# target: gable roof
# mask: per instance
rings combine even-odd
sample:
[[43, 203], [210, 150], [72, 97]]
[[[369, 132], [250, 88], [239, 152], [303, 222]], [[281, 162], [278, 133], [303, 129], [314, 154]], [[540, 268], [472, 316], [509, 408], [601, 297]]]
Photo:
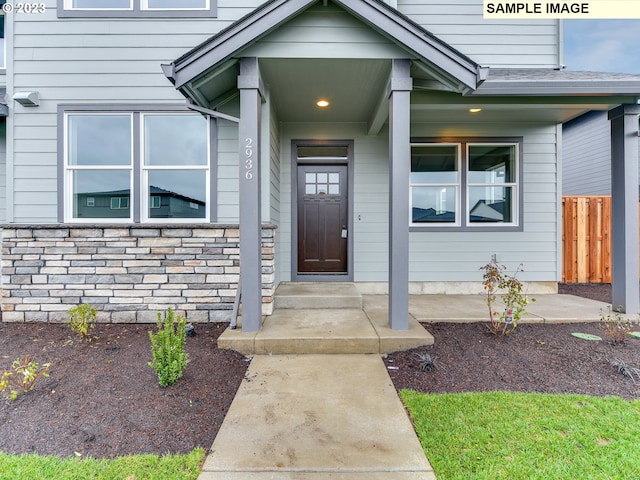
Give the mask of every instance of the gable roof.
[[[380, 0], [330, 0], [335, 4], [341, 7], [382, 35], [388, 38], [408, 51], [408, 56], [423, 61], [442, 75], [460, 85], [461, 89], [475, 90], [484, 78], [487, 72], [472, 60], [439, 39], [423, 28]], [[269, 1], [168, 65], [163, 65], [164, 73], [178, 89], [182, 89], [186, 84], [223, 65], [243, 49], [250, 45], [318, 2], [318, 0], [273, 0]]]

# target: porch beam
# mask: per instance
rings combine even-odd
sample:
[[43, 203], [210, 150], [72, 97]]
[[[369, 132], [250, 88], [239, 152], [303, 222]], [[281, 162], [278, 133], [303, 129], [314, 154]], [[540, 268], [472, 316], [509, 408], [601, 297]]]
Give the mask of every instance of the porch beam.
[[388, 308], [389, 326], [394, 330], [409, 330], [409, 298], [408, 294], [409, 272], [409, 207], [408, 184], [410, 176], [410, 95], [412, 84], [410, 73], [411, 60], [393, 60], [392, 64], [389, 99], [389, 134], [390, 154], [389, 163], [390, 167], [389, 220], [389, 304]]
[[638, 193], [639, 156], [638, 151], [638, 118], [640, 107], [636, 104], [626, 104], [609, 111], [609, 119], [611, 123], [612, 213], [612, 304], [614, 310], [620, 306], [625, 313], [636, 313], [640, 312], [639, 265], [638, 244], [639, 246]]
[[239, 154], [239, 189], [240, 267], [241, 298], [242, 306], [242, 332], [257, 332], [261, 326], [262, 311], [261, 219], [260, 174], [260, 126], [262, 101], [260, 75], [257, 58], [241, 58], [240, 63], [240, 75], [238, 79], [238, 87], [240, 91]]

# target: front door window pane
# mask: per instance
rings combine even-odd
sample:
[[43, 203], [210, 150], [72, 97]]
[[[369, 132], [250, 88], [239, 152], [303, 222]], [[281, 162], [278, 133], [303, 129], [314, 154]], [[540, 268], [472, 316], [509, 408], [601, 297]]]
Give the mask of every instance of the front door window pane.
[[130, 170], [91, 170], [77, 170], [72, 172], [73, 218], [79, 219], [88, 218], [130, 218]]
[[131, 165], [132, 153], [131, 115], [86, 115], [78, 114], [68, 116], [68, 164], [75, 166], [120, 166]]
[[[148, 172], [148, 190], [149, 218], [206, 218], [206, 176], [204, 170], [154, 170]], [[159, 197], [161, 200], [152, 200], [153, 197]], [[160, 207], [156, 206], [159, 201]]]
[[411, 191], [412, 207], [412, 223], [452, 223], [456, 222], [456, 206], [457, 188], [444, 186], [440, 187], [416, 187], [414, 186]]
[[208, 137], [207, 133], [208, 123], [206, 119], [200, 115], [162, 114], [164, 115], [146, 115], [144, 125], [144, 165], [151, 166], [206, 166], [208, 162]]

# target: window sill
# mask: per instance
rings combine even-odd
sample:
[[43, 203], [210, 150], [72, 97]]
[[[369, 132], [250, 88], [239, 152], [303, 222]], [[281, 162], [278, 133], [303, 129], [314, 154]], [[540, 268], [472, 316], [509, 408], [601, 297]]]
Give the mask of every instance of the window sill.
[[452, 233], [457, 232], [523, 232], [523, 226], [515, 225], [507, 225], [501, 226], [497, 225], [461, 226], [444, 226], [440, 225], [436, 226], [419, 226], [413, 225], [409, 227], [409, 232], [448, 232]]
[[96, 18], [133, 18], [137, 19], [156, 18], [163, 18], [167, 19], [174, 18], [217, 18], [217, 10], [214, 6], [209, 10], [175, 10], [165, 11], [147, 10], [143, 11], [139, 10], [68, 10], [59, 7], [57, 11], [58, 18], [83, 18], [87, 19]]

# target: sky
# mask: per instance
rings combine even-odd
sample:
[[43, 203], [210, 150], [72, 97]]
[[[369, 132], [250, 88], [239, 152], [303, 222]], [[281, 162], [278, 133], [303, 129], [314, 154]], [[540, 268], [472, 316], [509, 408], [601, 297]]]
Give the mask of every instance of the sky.
[[564, 56], [564, 63], [568, 70], [579, 71], [591, 71], [629, 73], [640, 74], [640, 20], [564, 20], [564, 39], [565, 43]]

